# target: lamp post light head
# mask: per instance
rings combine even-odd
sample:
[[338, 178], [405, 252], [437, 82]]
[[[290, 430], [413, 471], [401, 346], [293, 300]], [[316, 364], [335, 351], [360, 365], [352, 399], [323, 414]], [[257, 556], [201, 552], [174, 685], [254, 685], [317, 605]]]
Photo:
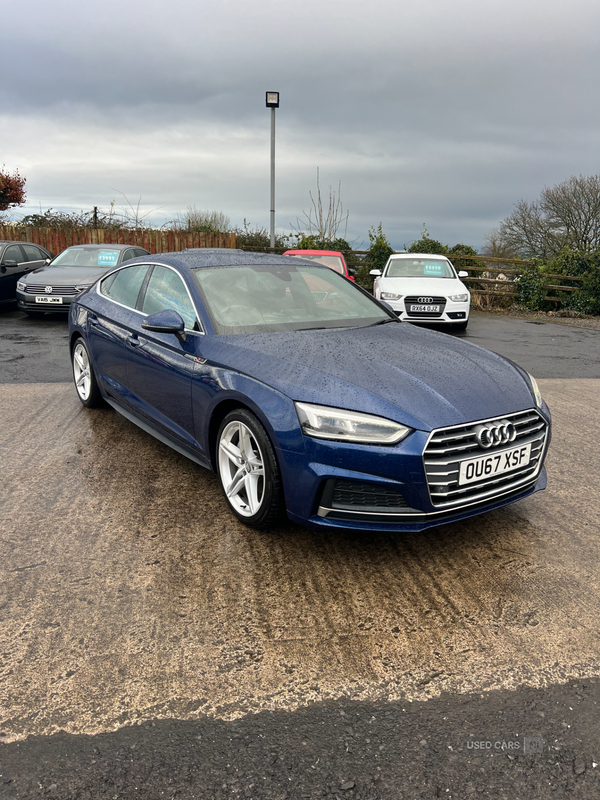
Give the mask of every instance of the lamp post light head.
[[279, 92], [266, 92], [266, 107], [273, 108], [279, 108]]

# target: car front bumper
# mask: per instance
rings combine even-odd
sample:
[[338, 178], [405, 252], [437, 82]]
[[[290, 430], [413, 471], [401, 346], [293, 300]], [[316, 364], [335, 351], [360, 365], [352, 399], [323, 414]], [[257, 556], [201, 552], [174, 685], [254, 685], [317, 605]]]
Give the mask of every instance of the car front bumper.
[[[60, 287], [56, 287], [52, 294], [33, 293], [20, 290], [16, 291], [17, 302], [17, 306], [20, 310], [27, 311], [33, 311], [41, 313], [45, 312], [50, 313], [68, 313], [71, 304], [77, 295], [60, 295]], [[37, 297], [49, 299], [40, 302], [36, 301]]]
[[447, 300], [441, 313], [432, 314], [430, 313], [423, 313], [413, 314], [407, 312], [404, 300], [386, 300], [385, 301], [393, 310], [402, 321], [429, 323], [454, 324], [467, 321], [469, 317], [470, 302], [456, 302]]
[[[377, 447], [322, 440], [306, 437], [306, 452], [301, 454], [277, 450], [282, 473], [288, 516], [294, 521], [313, 528], [346, 528], [369, 531], [421, 531], [434, 526], [471, 517], [506, 505], [545, 488], [547, 480], [543, 464], [551, 437], [549, 412], [546, 406], [540, 411], [518, 412], [522, 414], [538, 414], [544, 426], [538, 459], [534, 468], [522, 475], [507, 473], [504, 482], [482, 480], [473, 491], [448, 502], [440, 502], [435, 495], [435, 477], [428, 473], [430, 467], [424, 455], [435, 432], [415, 431], [402, 442], [392, 447]], [[477, 451], [474, 455], [479, 456], [488, 451]]]

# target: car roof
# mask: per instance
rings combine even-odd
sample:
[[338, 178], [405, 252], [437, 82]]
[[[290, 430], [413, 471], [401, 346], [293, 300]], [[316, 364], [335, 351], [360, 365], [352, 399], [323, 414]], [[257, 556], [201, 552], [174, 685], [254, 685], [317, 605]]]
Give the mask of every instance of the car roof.
[[[283, 255], [258, 253], [226, 248], [191, 248], [184, 251], [152, 254], [151, 260], [144, 256], [129, 260], [127, 264], [154, 262], [185, 269], [193, 269], [226, 266], [238, 266], [257, 265], [272, 266], [283, 265], [297, 267], [301, 259], [293, 258]], [[329, 268], [311, 261], [306, 261], [306, 266], [329, 270]]]
[[300, 250], [287, 250], [283, 255], [290, 254], [294, 254], [305, 253], [313, 255], [323, 255], [342, 256], [343, 258], [343, 254], [341, 251], [321, 250], [313, 250], [304, 249]]
[[419, 258], [440, 259], [449, 260], [449, 256], [441, 254], [415, 253], [396, 253], [390, 255], [389, 259], [400, 259]]
[[24, 245], [31, 244], [35, 246], [41, 247], [42, 249], [47, 250], [47, 248], [42, 245], [35, 242], [30, 242], [18, 240], [0, 240], [0, 246], [7, 244], [20, 244]]
[[65, 248], [66, 250], [76, 248], [83, 248], [92, 250], [95, 249], [109, 249], [122, 250], [131, 248], [135, 248], [144, 249], [140, 245], [126, 244], [97, 244], [84, 243], [80, 244], [75, 244]]

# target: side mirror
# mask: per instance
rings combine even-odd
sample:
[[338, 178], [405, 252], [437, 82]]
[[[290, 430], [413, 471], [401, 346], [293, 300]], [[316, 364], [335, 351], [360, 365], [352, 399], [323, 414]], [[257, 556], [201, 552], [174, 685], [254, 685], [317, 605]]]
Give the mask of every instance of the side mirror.
[[374, 269], [370, 270], [369, 274], [375, 276], [381, 276], [382, 273], [381, 270], [377, 269]]
[[357, 270], [353, 268], [348, 267], [348, 273], [355, 276], [357, 274]]
[[468, 271], [462, 270], [458, 272], [458, 277], [460, 278], [464, 278], [469, 277]]
[[185, 323], [179, 313], [171, 309], [166, 309], [150, 315], [142, 322], [142, 328], [149, 331], [176, 335], [179, 340], [184, 342], [186, 338], [185, 329]]
[[44, 263], [47, 265], [51, 262], [51, 259], [50, 258], [46, 258]]

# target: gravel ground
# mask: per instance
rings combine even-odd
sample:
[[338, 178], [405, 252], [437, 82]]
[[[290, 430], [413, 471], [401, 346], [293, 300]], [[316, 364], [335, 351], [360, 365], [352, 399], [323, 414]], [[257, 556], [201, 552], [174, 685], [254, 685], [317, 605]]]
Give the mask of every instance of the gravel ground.
[[[525, 689], [462, 696], [446, 695], [424, 702], [375, 703], [342, 701], [321, 703], [292, 712], [265, 712], [229, 722], [205, 718], [194, 721], [158, 721], [94, 736], [30, 737], [24, 742], [0, 745], [0, 796], [6, 800], [45, 798], [77, 800], [136, 798], [159, 800], [163, 798], [222, 800], [233, 798], [288, 800], [307, 798], [345, 798], [349, 800], [403, 800], [482, 797], [497, 800], [543, 800], [549, 797], [595, 800], [600, 796], [600, 732], [598, 724], [599, 681], [585, 680], [539, 690]], [[473, 742], [484, 742], [483, 749], [474, 750]], [[530, 752], [523, 753], [526, 736]]]

